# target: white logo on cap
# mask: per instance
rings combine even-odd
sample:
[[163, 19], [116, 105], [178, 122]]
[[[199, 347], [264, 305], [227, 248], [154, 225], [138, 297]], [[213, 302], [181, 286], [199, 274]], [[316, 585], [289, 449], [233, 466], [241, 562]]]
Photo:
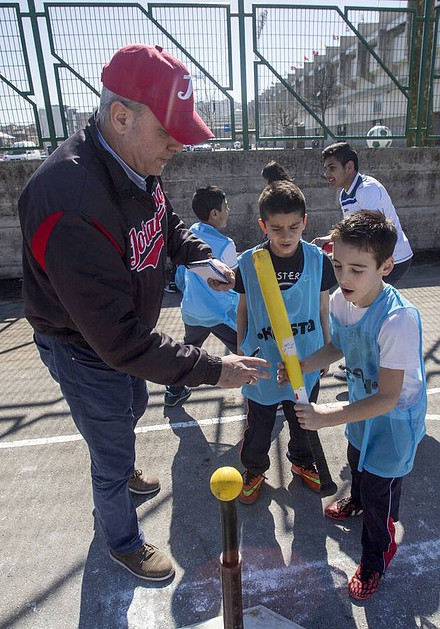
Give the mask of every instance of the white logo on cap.
[[185, 93], [183, 91], [179, 91], [177, 95], [179, 99], [184, 100], [188, 100], [192, 95], [193, 89], [191, 77], [189, 74], [183, 76], [183, 78], [189, 82], [188, 85], [187, 89]]

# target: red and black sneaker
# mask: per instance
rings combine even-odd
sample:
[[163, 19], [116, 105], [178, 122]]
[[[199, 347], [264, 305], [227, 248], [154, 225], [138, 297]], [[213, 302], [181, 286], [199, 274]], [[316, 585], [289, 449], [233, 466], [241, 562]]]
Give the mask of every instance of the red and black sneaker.
[[306, 486], [314, 492], [320, 492], [321, 488], [321, 484], [318, 471], [315, 463], [313, 463], [308, 467], [292, 464], [291, 469], [293, 475], [299, 475], [302, 479]]
[[353, 517], [362, 515], [363, 511], [362, 507], [355, 504], [351, 497], [347, 497], [334, 502], [329, 505], [324, 509], [324, 513], [328, 518], [336, 520], [345, 520]]
[[382, 574], [378, 572], [364, 567], [360, 564], [352, 578], [350, 580], [348, 584], [349, 595], [353, 598], [359, 600], [366, 600], [377, 591]]
[[239, 501], [245, 504], [250, 504], [256, 501], [258, 497], [265, 480], [265, 475], [253, 473], [246, 470], [243, 474], [243, 485], [242, 490], [239, 496]]

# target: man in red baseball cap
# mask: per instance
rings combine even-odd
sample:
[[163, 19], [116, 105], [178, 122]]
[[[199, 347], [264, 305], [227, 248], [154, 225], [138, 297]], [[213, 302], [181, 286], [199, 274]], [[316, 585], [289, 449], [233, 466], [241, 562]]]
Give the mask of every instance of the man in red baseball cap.
[[110, 62], [103, 68], [101, 79], [105, 88], [125, 98], [147, 105], [165, 129], [174, 139], [183, 144], [197, 144], [212, 139], [214, 135], [195, 111], [191, 76], [184, 65], [161, 47], [136, 44], [123, 47], [117, 51]]
[[[236, 387], [269, 375], [261, 368], [268, 364], [262, 359], [232, 355], [222, 358], [209, 355], [205, 350], [173, 341], [155, 328], [161, 310], [167, 255], [177, 265], [213, 257], [210, 247], [186, 230], [163, 191], [160, 175], [171, 157], [182, 149], [184, 143], [199, 143], [214, 137], [194, 110], [191, 77], [183, 64], [159, 47], [132, 45], [120, 49], [102, 71], [103, 86], [99, 108], [86, 127], [60, 145], [30, 179], [18, 203], [23, 237], [23, 290], [26, 316], [34, 329], [34, 338], [42, 360], [61, 388], [79, 432], [83, 435], [90, 452], [95, 514], [101, 526], [113, 560], [141, 579], [156, 581], [170, 579], [174, 573], [173, 561], [162, 551], [147, 541], [139, 526], [131, 494], [149, 495], [160, 491], [159, 479], [150, 471], [135, 469], [135, 425], [146, 409], [148, 400], [146, 380], [162, 384], [197, 386], [201, 384]], [[210, 281], [211, 287], [226, 290], [234, 286], [234, 274], [226, 265], [214, 260], [229, 282]]]
[[164, 167], [175, 153], [181, 151], [184, 144], [197, 144], [213, 138], [213, 134], [195, 111], [191, 76], [183, 64], [160, 47], [135, 44], [124, 47], [117, 51], [109, 63], [103, 68], [101, 77], [103, 84], [100, 107], [98, 115], [98, 125], [102, 135], [123, 161], [141, 175], [160, 175]]

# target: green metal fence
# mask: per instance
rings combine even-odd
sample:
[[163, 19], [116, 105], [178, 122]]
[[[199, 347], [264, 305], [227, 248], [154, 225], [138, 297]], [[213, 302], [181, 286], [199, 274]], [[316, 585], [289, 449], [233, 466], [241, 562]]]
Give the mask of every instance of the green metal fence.
[[21, 152], [26, 144], [50, 149], [84, 125], [99, 102], [101, 68], [119, 47], [134, 42], [159, 44], [181, 59], [192, 73], [197, 110], [216, 134], [215, 144], [245, 148], [271, 146], [318, 147], [339, 137], [364, 144], [370, 128], [377, 124], [389, 127], [394, 145], [423, 145], [440, 141], [440, 51], [439, 8], [435, 8], [433, 0], [390, 1], [387, 7], [276, 4], [251, 4], [243, 0], [223, 4], [191, 3], [133, 3], [39, 2], [35, 0], [14, 3], [0, 1], [0, 151]]

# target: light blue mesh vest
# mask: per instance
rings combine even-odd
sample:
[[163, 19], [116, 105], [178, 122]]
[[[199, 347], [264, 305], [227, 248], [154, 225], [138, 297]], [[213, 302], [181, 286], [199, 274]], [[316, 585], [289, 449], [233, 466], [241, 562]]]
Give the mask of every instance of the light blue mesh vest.
[[[208, 285], [205, 280], [187, 270], [182, 264], [176, 271], [176, 282], [179, 288], [184, 290], [181, 306], [182, 319], [186, 324], [195, 326], [212, 327], [216, 325], [225, 324], [236, 330], [236, 315], [239, 295], [231, 290], [226, 292], [213, 290]], [[210, 225], [200, 222], [191, 225], [190, 231], [210, 246], [215, 257], [221, 261], [224, 250], [233, 241]], [[184, 281], [182, 284], [182, 275], [184, 275]]]
[[[245, 355], [250, 355], [258, 345], [261, 349], [259, 356], [271, 362], [271, 380], [260, 379], [256, 385], [245, 385], [242, 390], [244, 396], [264, 405], [274, 404], [283, 400], [296, 400], [291, 385], [280, 387], [277, 383], [276, 378], [277, 364], [281, 358], [271, 327], [252, 260], [253, 248], [243, 253], [238, 259], [245, 289], [248, 314], [248, 325], [241, 347]], [[282, 291], [282, 294], [294, 335], [298, 356], [302, 358], [312, 353], [323, 345], [323, 336], [320, 320], [320, 289], [322, 277], [323, 253], [314, 245], [301, 241], [304, 254], [304, 267], [300, 279], [291, 287]], [[319, 372], [315, 371], [304, 377], [308, 397], [319, 376]]]
[[[389, 413], [366, 420], [347, 424], [345, 432], [348, 441], [360, 452], [359, 471], [365, 470], [378, 476], [387, 478], [400, 477], [410, 472], [413, 466], [417, 446], [426, 432], [425, 417], [427, 408], [426, 381], [421, 340], [419, 350], [420, 370], [420, 379], [423, 385], [419, 400], [415, 405], [405, 410], [394, 408]], [[349, 398], [351, 403], [375, 394], [378, 389], [380, 362], [378, 336], [384, 320], [394, 312], [400, 309], [409, 309], [418, 322], [421, 339], [422, 331], [419, 311], [390, 285], [386, 286], [359, 322], [351, 326], [342, 326], [331, 315], [331, 331], [333, 344], [341, 349], [345, 356], [349, 394]]]

